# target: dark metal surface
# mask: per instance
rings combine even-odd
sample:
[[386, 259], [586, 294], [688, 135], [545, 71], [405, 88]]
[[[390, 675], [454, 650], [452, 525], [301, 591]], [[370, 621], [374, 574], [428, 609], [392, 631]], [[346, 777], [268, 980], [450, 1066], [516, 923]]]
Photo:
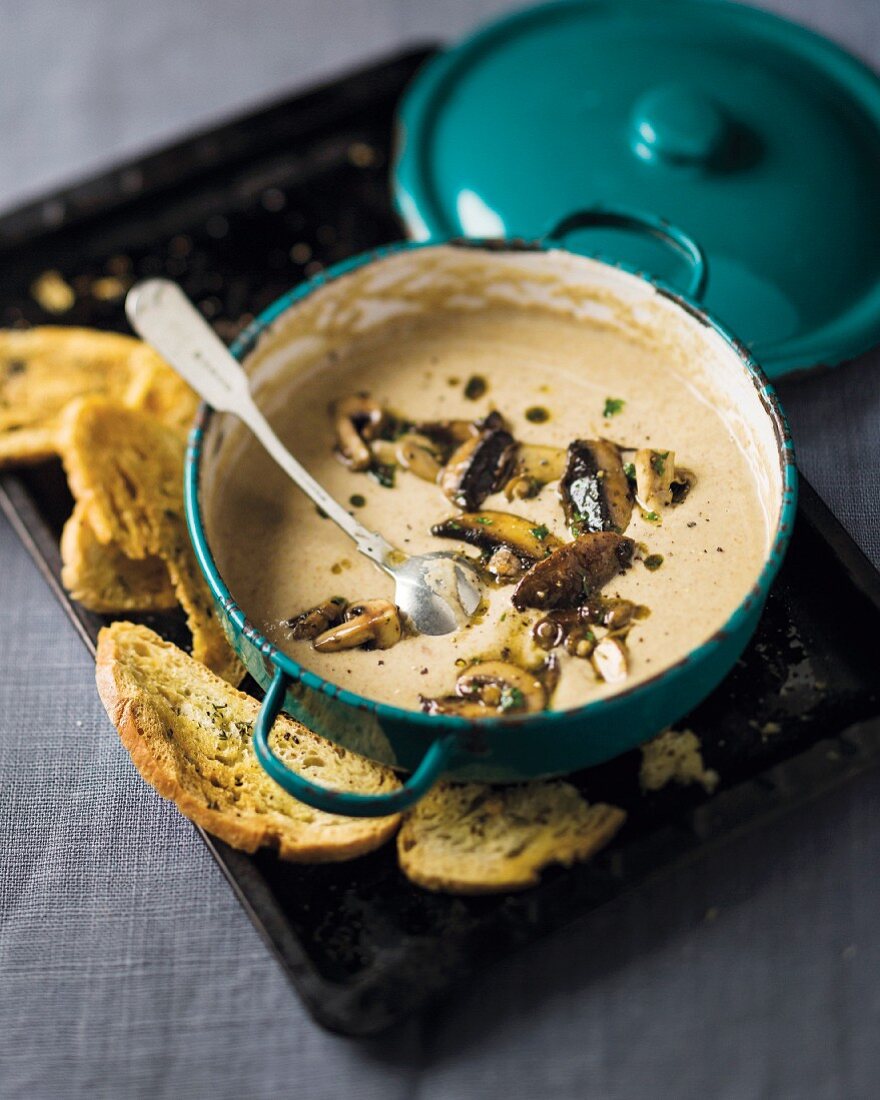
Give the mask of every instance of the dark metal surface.
[[[793, 545], [753, 643], [726, 682], [684, 723], [701, 737], [706, 761], [722, 778], [717, 794], [672, 785], [647, 796], [638, 786], [639, 752], [573, 778], [585, 794], [626, 806], [630, 820], [616, 842], [589, 866], [547, 873], [540, 887], [519, 895], [470, 899], [435, 896], [412, 887], [397, 871], [393, 847], [348, 864], [312, 868], [282, 864], [269, 852], [250, 857], [204, 837], [249, 915], [320, 1023], [351, 1034], [376, 1032], [488, 962], [737, 832], [822, 792], [880, 761], [876, 659], [880, 609], [880, 578], [810, 488], [805, 485]], [[178, 279], [226, 339], [289, 286], [322, 265], [401, 235], [388, 202], [387, 165], [395, 100], [423, 54], [406, 56], [185, 143], [0, 220], [0, 318], [3, 324], [74, 323], [126, 331], [121, 298], [106, 301], [93, 293], [95, 278], [112, 273], [127, 278], [160, 273]], [[90, 648], [103, 621], [69, 602], [60, 587], [57, 540], [71, 501], [57, 463], [2, 478], [0, 502]], [[76, 304], [60, 318], [44, 313], [29, 291], [34, 278], [47, 269], [58, 269], [77, 292]], [[166, 636], [185, 643], [187, 634], [178, 615], [144, 617]]]

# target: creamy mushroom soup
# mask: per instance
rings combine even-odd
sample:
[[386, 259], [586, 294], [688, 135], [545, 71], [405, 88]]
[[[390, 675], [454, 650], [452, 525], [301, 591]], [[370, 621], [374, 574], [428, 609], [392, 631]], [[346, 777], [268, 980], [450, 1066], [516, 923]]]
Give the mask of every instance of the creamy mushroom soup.
[[255, 387], [280, 438], [321, 483], [365, 524], [405, 551], [459, 550], [479, 563], [486, 584], [483, 604], [471, 624], [450, 636], [420, 637], [394, 618], [393, 583], [302, 495], [242, 428], [227, 417], [215, 475], [203, 490], [209, 539], [220, 573], [250, 621], [300, 664], [360, 695], [399, 707], [474, 715], [571, 708], [638, 683], [671, 666], [722, 626], [753, 585], [767, 554], [774, 516], [768, 440], [741, 409], [754, 387], [713, 389], [711, 370], [690, 370], [687, 358], [652, 340], [648, 330], [499, 302], [403, 312], [326, 344], [299, 339], [294, 372], [284, 371], [284, 341], [257, 358], [254, 378], [271, 366], [272, 384]]

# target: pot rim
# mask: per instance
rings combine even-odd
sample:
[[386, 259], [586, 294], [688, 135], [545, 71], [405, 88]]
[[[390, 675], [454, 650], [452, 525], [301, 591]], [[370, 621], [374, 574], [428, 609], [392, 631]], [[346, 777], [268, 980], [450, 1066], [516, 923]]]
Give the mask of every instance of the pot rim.
[[[790, 539], [797, 505], [797, 472], [790, 429], [774, 388], [745, 345], [701, 305], [687, 295], [634, 266], [602, 256], [584, 257], [642, 279], [660, 294], [719, 335], [736, 356], [754, 386], [773, 427], [782, 480], [780, 508], [769, 551], [752, 586], [722, 626], [676, 662], [650, 677], [611, 695], [565, 710], [472, 719], [412, 710], [369, 699], [332, 682], [300, 664], [266, 638], [248, 618], [229, 591], [214, 560], [202, 522], [199, 488], [203, 439], [214, 411], [205, 401], [200, 406], [188, 443], [185, 466], [184, 499], [187, 527], [201, 571], [226, 616], [275, 668], [283, 671], [291, 679], [355, 709], [372, 713], [377, 719], [416, 724], [439, 737], [480, 729], [487, 730], [551, 723], [556, 719], [582, 718], [586, 721], [601, 708], [615, 707], [711, 653], [714, 646], [744, 625], [757, 600], [763, 602], [781, 565]], [[324, 285], [392, 254], [444, 246], [471, 248], [494, 252], [569, 252], [548, 238], [538, 240], [454, 238], [445, 240], [399, 241], [357, 254], [318, 273], [291, 289], [263, 310], [234, 341], [229, 350], [240, 361], [253, 350], [259, 338], [286, 312]]]

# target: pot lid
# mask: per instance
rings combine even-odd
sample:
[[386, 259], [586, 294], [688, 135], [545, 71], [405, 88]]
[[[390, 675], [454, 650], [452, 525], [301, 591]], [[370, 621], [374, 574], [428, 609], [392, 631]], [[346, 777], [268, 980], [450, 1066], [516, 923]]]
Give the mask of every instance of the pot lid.
[[563, 0], [506, 17], [431, 61], [415, 80], [403, 102], [395, 180], [397, 206], [414, 238], [554, 236], [572, 249], [626, 263], [695, 295], [746, 343], [771, 376], [852, 357], [880, 340], [880, 80], [859, 62], [823, 38], [780, 18], [741, 5], [693, 0]]

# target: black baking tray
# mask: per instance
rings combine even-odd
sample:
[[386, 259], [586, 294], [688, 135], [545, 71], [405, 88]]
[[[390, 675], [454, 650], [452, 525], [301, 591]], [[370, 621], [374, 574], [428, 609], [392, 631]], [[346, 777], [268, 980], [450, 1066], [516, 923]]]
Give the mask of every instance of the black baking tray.
[[[751, 645], [726, 681], [682, 723], [700, 736], [705, 761], [722, 780], [712, 797], [699, 786], [669, 786], [649, 795], [639, 788], [639, 751], [571, 778], [586, 795], [626, 807], [629, 821], [614, 843], [587, 866], [546, 872], [540, 886], [520, 894], [485, 898], [457, 898], [430, 894], [409, 884], [397, 869], [393, 846], [347, 864], [307, 867], [281, 863], [268, 851], [250, 857], [201, 834], [245, 908], [314, 1016], [322, 1025], [350, 1035], [381, 1031], [500, 955], [588, 912], [619, 893], [875, 765], [880, 759], [877, 659], [880, 630], [880, 577], [809, 486], [804, 484], [792, 546]], [[291, 285], [331, 262], [403, 235], [389, 201], [388, 166], [395, 102], [428, 51], [418, 49], [313, 91], [275, 104], [0, 217], [0, 321], [5, 325], [65, 323], [126, 331], [121, 297], [95, 296], [95, 278], [163, 274], [177, 279], [227, 340]], [[70, 602], [59, 583], [58, 535], [72, 503], [57, 462], [0, 478], [0, 503], [90, 649], [104, 620]], [[30, 292], [35, 278], [56, 269], [76, 292], [76, 302], [60, 317], [45, 313]], [[187, 642], [179, 615], [145, 617], [167, 637]]]

